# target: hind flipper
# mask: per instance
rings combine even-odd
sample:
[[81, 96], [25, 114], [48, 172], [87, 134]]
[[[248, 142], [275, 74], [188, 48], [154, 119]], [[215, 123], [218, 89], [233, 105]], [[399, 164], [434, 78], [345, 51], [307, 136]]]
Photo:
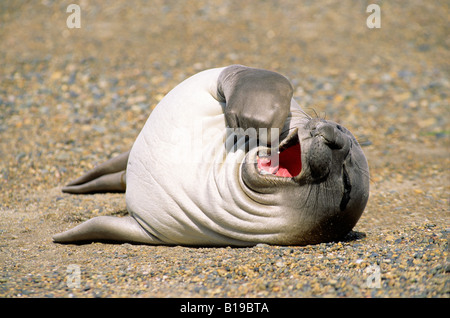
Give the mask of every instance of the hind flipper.
[[126, 242], [150, 244], [161, 244], [161, 241], [144, 231], [137, 221], [129, 215], [124, 217], [102, 216], [96, 217], [85, 222], [65, 232], [54, 235], [53, 238], [54, 242], [59, 243], [89, 242], [96, 241], [107, 241]]
[[77, 185], [68, 185], [62, 188], [62, 192], [74, 194], [102, 193], [103, 192], [125, 192], [126, 188], [126, 170], [114, 173], [101, 176], [88, 182]]
[[126, 189], [126, 181], [125, 174], [130, 150], [101, 164], [89, 171], [84, 175], [69, 183], [62, 189], [63, 192], [77, 194], [103, 192], [124, 192]]

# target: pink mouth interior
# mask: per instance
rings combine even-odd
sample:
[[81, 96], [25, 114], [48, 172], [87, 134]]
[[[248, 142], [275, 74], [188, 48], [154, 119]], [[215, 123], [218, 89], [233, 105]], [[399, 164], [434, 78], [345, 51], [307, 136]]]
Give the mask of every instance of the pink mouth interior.
[[271, 162], [269, 158], [257, 158], [258, 169], [277, 176], [282, 177], [293, 177], [298, 175], [301, 171], [302, 166], [301, 157], [301, 150], [300, 145], [298, 143], [282, 151], [279, 155], [279, 165], [271, 166]]

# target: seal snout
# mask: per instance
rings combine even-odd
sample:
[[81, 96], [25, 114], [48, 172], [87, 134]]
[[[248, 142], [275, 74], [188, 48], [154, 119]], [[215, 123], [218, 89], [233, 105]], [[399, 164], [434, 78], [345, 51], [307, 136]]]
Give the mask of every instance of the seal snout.
[[312, 119], [306, 126], [310, 131], [310, 135], [313, 139], [307, 156], [309, 165], [310, 165], [311, 175], [315, 180], [322, 179], [329, 175], [333, 159], [333, 150], [340, 150], [344, 148], [346, 144], [346, 138], [349, 139], [345, 136], [344, 129], [340, 125], [320, 119]]
[[330, 123], [324, 122], [320, 122], [311, 128], [311, 133], [310, 133], [312, 137], [319, 137], [323, 138], [325, 144], [332, 149], [340, 149], [344, 146], [345, 140], [342, 131], [342, 127], [339, 125], [333, 125]]

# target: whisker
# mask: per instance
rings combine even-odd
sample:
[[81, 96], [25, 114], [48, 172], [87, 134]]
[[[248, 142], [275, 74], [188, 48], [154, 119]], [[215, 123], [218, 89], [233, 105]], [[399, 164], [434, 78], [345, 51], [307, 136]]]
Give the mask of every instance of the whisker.
[[309, 136], [302, 138], [302, 141], [310, 139], [314, 137], [315, 136]]
[[280, 136], [284, 134], [288, 133], [292, 130], [298, 129], [296, 128], [298, 127], [291, 127], [293, 128], [289, 128], [285, 130], [281, 131]]
[[[309, 108], [305, 108], [313, 112], [316, 119], [317, 118], [319, 117], [315, 109], [311, 107], [307, 107]], [[302, 109], [301, 108], [301, 112], [306, 115], [309, 119], [311, 119], [314, 117], [308, 114]]]
[[366, 135], [360, 135], [362, 136], [355, 137], [355, 138], [360, 146], [363, 147], [372, 145], [372, 143]]
[[368, 177], [370, 182], [376, 184], [376, 181], [375, 181], [371, 178], [369, 170], [367, 170], [359, 166], [359, 164], [355, 161], [353, 162], [355, 165], [364, 176]]
[[[313, 118], [312, 117], [302, 109], [301, 108], [299, 109], [294, 109], [296, 110], [292, 111], [292, 115], [293, 114], [298, 116], [299, 114], [297, 113], [300, 113], [309, 119]], [[295, 117], [297, 116], [293, 116], [291, 117]]]
[[302, 109], [300, 109], [301, 113], [305, 115], [307, 118], [311, 119], [313, 118]]
[[319, 118], [319, 116], [315, 109], [313, 107], [312, 109], [314, 113], [316, 118]]

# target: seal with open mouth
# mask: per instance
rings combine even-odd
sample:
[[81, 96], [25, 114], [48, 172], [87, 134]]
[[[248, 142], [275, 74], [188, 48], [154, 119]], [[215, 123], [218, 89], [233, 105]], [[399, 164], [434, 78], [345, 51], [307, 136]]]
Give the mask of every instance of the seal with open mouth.
[[369, 173], [367, 160], [355, 137], [345, 128], [335, 122], [308, 116], [292, 98], [293, 90], [289, 81], [279, 73], [237, 65], [203, 71], [182, 82], [165, 96], [153, 111], [129, 152], [100, 165], [62, 189], [69, 193], [87, 193], [111, 191], [126, 191], [127, 217], [102, 216], [91, 219], [67, 231], [54, 236], [54, 241], [62, 243], [84, 241], [102, 240], [151, 244], [213, 246], [249, 246], [261, 243], [281, 245], [303, 245], [337, 240], [345, 236], [355, 225], [363, 212], [369, 197]]

